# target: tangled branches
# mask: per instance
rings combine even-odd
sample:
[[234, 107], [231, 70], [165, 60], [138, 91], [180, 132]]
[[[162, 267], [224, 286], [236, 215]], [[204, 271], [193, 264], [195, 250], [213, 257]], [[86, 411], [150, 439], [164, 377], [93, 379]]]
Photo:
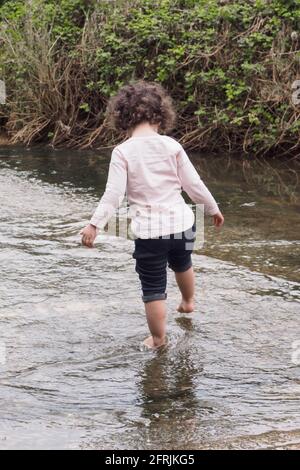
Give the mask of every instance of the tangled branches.
[[[300, 15], [298, 3], [276, 0], [262, 4], [245, 0], [222, 2], [211, 0], [204, 2], [189, 1], [185, 8], [181, 1], [147, 2], [92, 2], [89, 10], [77, 8], [87, 2], [76, 0], [76, 9], [67, 12], [68, 18], [74, 18], [74, 24], [66, 26], [63, 6], [57, 7], [56, 16], [46, 11], [40, 20], [41, 8], [33, 9], [30, 15], [24, 11], [21, 21], [4, 12], [0, 32], [0, 72], [7, 82], [8, 100], [5, 109], [0, 110], [0, 124], [4, 125], [12, 143], [32, 144], [36, 142], [46, 142], [55, 147], [89, 148], [114, 146], [123, 136], [115, 135], [105, 121], [106, 102], [122, 85], [134, 77], [160, 81], [176, 102], [178, 118], [172, 134], [189, 150], [207, 149], [254, 155], [299, 155], [300, 106], [292, 100], [292, 84], [300, 75], [299, 65], [300, 43], [297, 31], [297, 19]], [[32, 0], [31, 4], [41, 6], [45, 0]], [[16, 0], [20, 4], [26, 4], [26, 0]]]

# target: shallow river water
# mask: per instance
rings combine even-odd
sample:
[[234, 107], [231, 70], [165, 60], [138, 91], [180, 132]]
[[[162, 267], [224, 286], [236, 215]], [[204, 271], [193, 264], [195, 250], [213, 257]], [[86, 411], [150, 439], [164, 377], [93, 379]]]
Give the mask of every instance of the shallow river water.
[[207, 219], [205, 227], [205, 246], [192, 256], [197, 279], [197, 300], [193, 320], [179, 317], [175, 312], [179, 298], [171, 271], [168, 280], [168, 347], [157, 352], [143, 351], [140, 344], [147, 331], [137, 278], [132, 257], [133, 241], [107, 234], [98, 235], [94, 250], [80, 245], [79, 231], [88, 222], [104, 189], [109, 156], [106, 152], [81, 152], [1, 148], [0, 153], [0, 261], [1, 265], [0, 308], [0, 449], [231, 449], [252, 449], [261, 448], [300, 449], [300, 323], [299, 294], [299, 214], [297, 210], [297, 178], [295, 169], [277, 166], [244, 168], [225, 159], [194, 158], [200, 173], [218, 201], [226, 219], [223, 229], [218, 233]]

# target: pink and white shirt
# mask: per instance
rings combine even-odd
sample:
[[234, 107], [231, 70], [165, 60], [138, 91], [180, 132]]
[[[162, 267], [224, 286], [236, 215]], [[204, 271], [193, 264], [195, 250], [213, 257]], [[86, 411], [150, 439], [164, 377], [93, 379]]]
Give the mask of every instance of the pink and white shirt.
[[151, 238], [184, 231], [192, 226], [195, 218], [192, 210], [181, 195], [183, 189], [195, 204], [204, 204], [204, 214], [215, 215], [219, 210], [217, 203], [197, 172], [186, 153], [181, 144], [171, 137], [155, 133], [131, 137], [115, 147], [112, 152], [107, 182], [105, 191], [91, 219], [90, 223], [102, 230], [122, 202], [126, 193], [129, 206], [129, 217], [131, 217], [131, 230], [136, 237], [143, 238]]

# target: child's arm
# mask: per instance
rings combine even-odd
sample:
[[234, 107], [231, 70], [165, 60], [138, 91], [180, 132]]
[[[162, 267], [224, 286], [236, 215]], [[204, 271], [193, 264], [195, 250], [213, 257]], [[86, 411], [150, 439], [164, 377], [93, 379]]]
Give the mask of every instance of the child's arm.
[[214, 198], [200, 177], [185, 151], [181, 145], [181, 148], [177, 155], [178, 174], [182, 188], [189, 196], [195, 204], [204, 204], [204, 213], [214, 217], [214, 224], [219, 227], [223, 224], [224, 219]]
[[114, 214], [116, 210], [121, 204], [124, 198], [127, 182], [127, 166], [126, 161], [120, 152], [115, 147], [112, 152], [105, 192], [104, 193], [91, 219], [89, 225], [80, 232], [82, 235], [82, 243], [87, 246], [92, 247], [98, 231], [104, 228], [108, 221]]

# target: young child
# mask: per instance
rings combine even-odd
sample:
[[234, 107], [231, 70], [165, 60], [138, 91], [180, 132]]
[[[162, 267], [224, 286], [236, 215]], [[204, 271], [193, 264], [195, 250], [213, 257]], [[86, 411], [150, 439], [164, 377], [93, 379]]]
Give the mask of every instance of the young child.
[[165, 132], [173, 128], [176, 117], [171, 98], [160, 84], [139, 80], [122, 87], [116, 95], [110, 99], [107, 108], [107, 118], [116, 130], [127, 131], [127, 139], [115, 147], [112, 152], [106, 189], [89, 223], [81, 232], [83, 246], [92, 247], [99, 230], [103, 229], [122, 202], [126, 191], [130, 209], [131, 229], [135, 237], [135, 249], [132, 256], [136, 261], [136, 270], [140, 278], [147, 320], [151, 336], [145, 339], [144, 344], [153, 349], [166, 343], [166, 300], [167, 264], [175, 273], [176, 280], [183, 299], [177, 309], [181, 313], [191, 313], [194, 308], [194, 273], [191, 258], [193, 246], [195, 225], [194, 214], [181, 195], [182, 188], [195, 204], [204, 204], [204, 213], [212, 216], [215, 227], [221, 227], [224, 219], [215, 200], [201, 179], [181, 145], [173, 138], [158, 132]]

